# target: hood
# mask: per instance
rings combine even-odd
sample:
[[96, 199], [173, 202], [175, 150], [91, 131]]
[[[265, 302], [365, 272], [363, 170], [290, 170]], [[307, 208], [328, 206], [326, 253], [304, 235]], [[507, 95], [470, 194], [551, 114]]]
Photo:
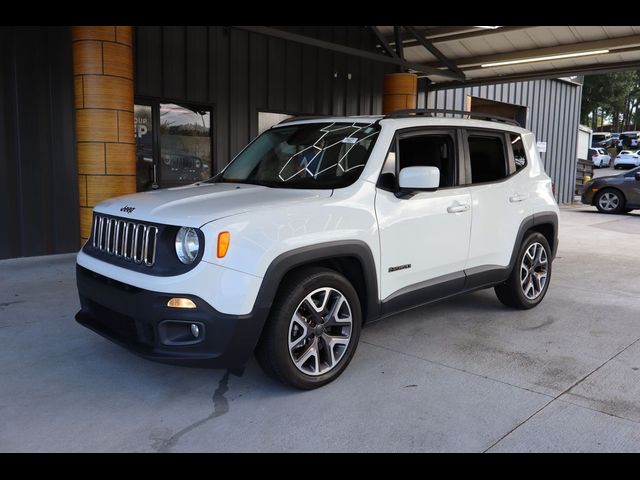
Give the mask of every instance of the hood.
[[198, 227], [214, 220], [250, 211], [263, 210], [273, 211], [281, 205], [296, 202], [310, 201], [314, 199], [330, 197], [333, 190], [312, 190], [275, 188], [246, 184], [222, 183], [200, 183], [191, 185], [127, 195], [106, 200], [95, 207], [95, 212], [154, 223]]
[[609, 180], [615, 179], [623, 175], [628, 172], [623, 172], [613, 175], [609, 175], [593, 178], [592, 179], [589, 183], [596, 183], [600, 181], [602, 181], [606, 182]]

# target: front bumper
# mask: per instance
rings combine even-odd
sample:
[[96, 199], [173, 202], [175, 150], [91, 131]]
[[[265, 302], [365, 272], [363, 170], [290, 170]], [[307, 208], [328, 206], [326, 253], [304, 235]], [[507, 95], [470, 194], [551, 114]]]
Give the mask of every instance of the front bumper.
[[[132, 286], [109, 278], [77, 265], [76, 269], [77, 283], [81, 307], [75, 318], [82, 325], [139, 355], [150, 360], [183, 365], [217, 368], [241, 368], [251, 355], [258, 341], [267, 313], [264, 309], [257, 308], [247, 315], [232, 315], [220, 313], [198, 296], [155, 292]], [[167, 307], [168, 300], [174, 297], [190, 298], [196, 305], [196, 309], [182, 309]], [[182, 331], [188, 333], [191, 324], [197, 324], [201, 334], [196, 338], [180, 336]]]
[[589, 205], [593, 205], [594, 201], [595, 194], [598, 192], [592, 192], [593, 185], [588, 184], [583, 187], [583, 191], [581, 195], [581, 203]]

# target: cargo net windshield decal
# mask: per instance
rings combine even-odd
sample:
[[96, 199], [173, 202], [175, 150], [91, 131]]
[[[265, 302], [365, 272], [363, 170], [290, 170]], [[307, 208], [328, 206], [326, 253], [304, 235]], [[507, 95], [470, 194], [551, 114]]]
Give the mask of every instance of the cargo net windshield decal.
[[365, 125], [334, 123], [317, 130], [319, 136], [313, 143], [290, 156], [278, 174], [280, 179], [285, 182], [297, 177], [311, 177], [315, 179], [325, 172], [336, 170], [333, 175], [340, 176], [355, 169], [363, 167], [368, 156], [368, 150], [373, 138], [378, 132], [369, 124]]

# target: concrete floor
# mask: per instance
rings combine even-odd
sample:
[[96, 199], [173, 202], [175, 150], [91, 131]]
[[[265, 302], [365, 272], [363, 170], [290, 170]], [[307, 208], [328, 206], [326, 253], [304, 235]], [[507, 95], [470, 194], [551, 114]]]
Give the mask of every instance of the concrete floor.
[[70, 255], [0, 261], [0, 451], [418, 451], [515, 452], [524, 451], [640, 451], [640, 254], [640, 214], [608, 216], [597, 213], [592, 206], [562, 209], [559, 250], [548, 295], [538, 308], [524, 312], [505, 309], [488, 289], [406, 313], [365, 327], [354, 361], [337, 381], [319, 390], [298, 393], [266, 378], [252, 360], [241, 377], [221, 371], [166, 366], [140, 359], [83, 328], [72, 319], [78, 307], [74, 282], [74, 257]]

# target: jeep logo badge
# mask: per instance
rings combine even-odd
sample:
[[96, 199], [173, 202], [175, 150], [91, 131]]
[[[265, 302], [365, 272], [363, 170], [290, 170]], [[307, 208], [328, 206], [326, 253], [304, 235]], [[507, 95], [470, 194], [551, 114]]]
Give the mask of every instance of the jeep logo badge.
[[135, 210], [135, 207], [125, 206], [120, 209], [121, 212], [124, 212], [129, 214], [132, 213], [133, 210]]

